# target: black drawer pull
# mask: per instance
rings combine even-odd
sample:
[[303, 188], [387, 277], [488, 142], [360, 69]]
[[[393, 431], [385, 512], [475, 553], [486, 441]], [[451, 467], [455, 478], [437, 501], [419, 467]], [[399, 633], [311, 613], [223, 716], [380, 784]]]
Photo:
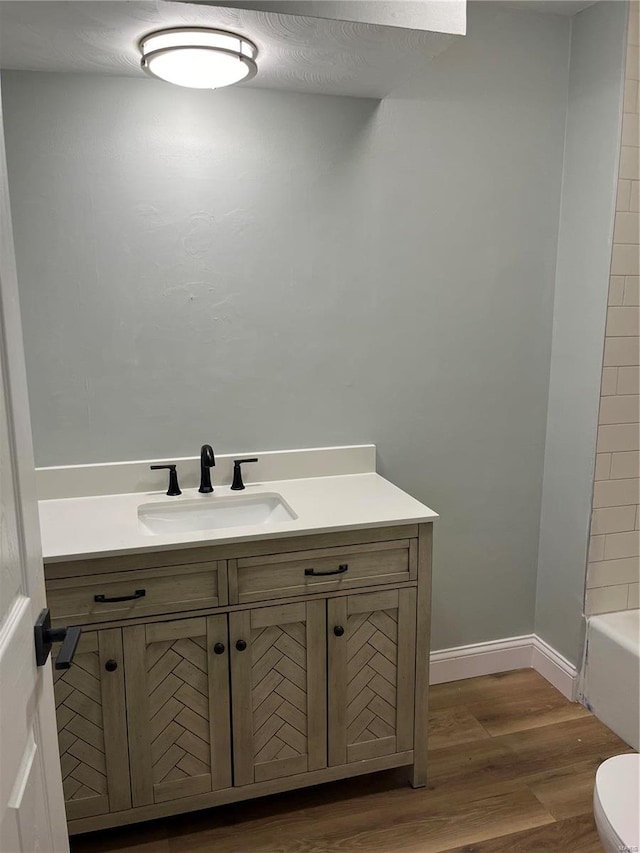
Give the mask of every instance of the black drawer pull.
[[313, 568], [309, 568], [305, 569], [305, 576], [314, 576], [312, 577], [326, 576], [342, 574], [348, 571], [348, 564], [340, 564], [336, 570], [324, 571], [317, 571]]
[[140, 590], [136, 590], [134, 594], [126, 596], [107, 597], [104, 595], [94, 595], [94, 602], [99, 603], [115, 603], [139, 599], [145, 597], [146, 593], [146, 590], [142, 589]]

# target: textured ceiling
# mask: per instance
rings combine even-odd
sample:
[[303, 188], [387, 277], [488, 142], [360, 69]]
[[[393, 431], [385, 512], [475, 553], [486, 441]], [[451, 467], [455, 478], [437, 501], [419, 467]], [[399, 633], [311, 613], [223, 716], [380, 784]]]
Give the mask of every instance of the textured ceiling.
[[245, 34], [259, 46], [259, 74], [247, 86], [300, 92], [382, 98], [411, 76], [424, 70], [432, 58], [448, 47], [459, 36], [307, 17], [170, 2], [81, 0], [71, 2], [6, 0], [0, 3], [0, 67], [8, 69], [92, 73], [147, 78], [140, 69], [137, 41], [141, 35], [156, 28], [189, 24], [219, 27]]
[[597, 0], [512, 0], [512, 2], [507, 2], [506, 5], [525, 11], [546, 14], [556, 14], [564, 16], [572, 16], [594, 4]]
[[198, 0], [191, 1], [210, 5], [249, 9], [346, 21], [350, 21], [428, 31], [458, 34], [463, 35], [466, 30], [466, 0]]

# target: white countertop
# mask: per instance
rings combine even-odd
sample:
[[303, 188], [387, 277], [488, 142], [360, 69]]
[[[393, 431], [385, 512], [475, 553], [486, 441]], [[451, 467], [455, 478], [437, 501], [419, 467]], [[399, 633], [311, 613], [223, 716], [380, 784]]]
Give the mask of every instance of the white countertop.
[[[242, 542], [295, 535], [316, 534], [373, 527], [430, 522], [438, 518], [436, 513], [374, 472], [373, 473], [281, 480], [247, 485], [244, 493], [232, 492], [228, 486], [216, 486], [213, 495], [201, 495], [194, 489], [185, 489], [180, 497], [169, 497], [163, 492], [145, 492], [45, 500], [39, 502], [43, 554], [45, 561], [50, 563], [77, 559], [114, 556], [130, 553]], [[240, 494], [247, 495], [277, 492], [297, 515], [296, 519], [264, 526], [236, 527], [168, 535], [154, 535], [144, 531], [138, 523], [138, 508], [141, 504], [195, 500], [210, 502]]]

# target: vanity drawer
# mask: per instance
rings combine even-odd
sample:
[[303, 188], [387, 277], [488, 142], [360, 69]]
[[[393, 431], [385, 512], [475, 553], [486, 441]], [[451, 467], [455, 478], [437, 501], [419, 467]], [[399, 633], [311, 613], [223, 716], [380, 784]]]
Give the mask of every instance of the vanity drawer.
[[226, 566], [225, 561], [210, 562], [160, 567], [149, 569], [47, 580], [47, 597], [54, 624], [80, 624], [164, 613], [171, 613], [220, 606], [228, 603]]
[[312, 593], [344, 590], [380, 584], [400, 583], [415, 580], [417, 576], [417, 540], [405, 539], [343, 547], [293, 552], [233, 560], [229, 560], [229, 604], [240, 604]]

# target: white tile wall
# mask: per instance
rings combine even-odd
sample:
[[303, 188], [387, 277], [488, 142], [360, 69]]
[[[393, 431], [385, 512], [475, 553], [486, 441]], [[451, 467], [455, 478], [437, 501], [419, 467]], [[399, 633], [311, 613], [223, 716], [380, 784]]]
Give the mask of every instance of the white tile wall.
[[[640, 261], [638, 247], [630, 244], [614, 244], [612, 254], [611, 275], [636, 275], [640, 274]], [[639, 149], [628, 149], [637, 151]]]
[[630, 531], [604, 535], [603, 554], [603, 560], [619, 560], [627, 558], [637, 558], [640, 554], [640, 531]]
[[612, 337], [638, 336], [640, 313], [635, 306], [622, 306], [620, 307], [610, 306], [607, 315], [607, 323], [606, 332], [607, 336]]
[[610, 337], [605, 339], [604, 360], [604, 366], [635, 366], [640, 365], [640, 350], [636, 337]]
[[616, 389], [615, 393], [626, 395], [634, 393], [640, 386], [640, 367], [621, 367], [617, 368], [605, 368], [603, 371], [608, 369], [617, 370], [616, 381]]
[[627, 605], [629, 597], [629, 584], [618, 585], [594, 588], [588, 588], [586, 592], [585, 612], [589, 615], [627, 609]]
[[593, 508], [597, 508], [621, 506], [637, 505], [640, 498], [640, 480], [636, 479], [622, 479], [620, 480], [606, 480], [595, 482], [594, 487]]
[[613, 425], [601, 425], [598, 430], [597, 447], [598, 452], [618, 451], [635, 450], [640, 449], [640, 431], [637, 424], [617, 424]]
[[[614, 242], [619, 243], [637, 244], [639, 225], [639, 213], [631, 212], [627, 209], [618, 209], [615, 219], [614, 236]], [[631, 182], [627, 182], [629, 185], [629, 201], [630, 199], [630, 192]]]
[[636, 581], [636, 561], [632, 558], [621, 558], [623, 559], [600, 561], [594, 562], [590, 565], [592, 576], [593, 588], [619, 585]]
[[[631, 187], [633, 182], [629, 180], [619, 180], [618, 183], [617, 193], [616, 210], [619, 211], [629, 211], [630, 209]], [[624, 129], [625, 125], [623, 119], [623, 136], [624, 134]]]
[[[618, 306], [624, 304], [625, 287], [626, 277], [624, 276], [611, 276], [610, 280], [610, 284], [608, 304]], [[629, 182], [619, 182], [622, 183], [631, 183]]]
[[610, 477], [611, 463], [612, 453], [602, 453], [596, 455], [596, 459], [594, 481], [604, 480], [608, 480]]
[[625, 506], [621, 507], [613, 507], [597, 509], [593, 509], [591, 531], [592, 535], [622, 532], [632, 530], [635, 525], [635, 521], [637, 512], [635, 506]]
[[620, 179], [640, 180], [640, 166], [636, 146], [622, 145], [621, 149], [619, 175]]
[[636, 306], [640, 305], [640, 287], [639, 289], [640, 279], [638, 276], [625, 276], [625, 283], [623, 301], [623, 305]]
[[638, 104], [638, 81], [627, 78], [625, 82], [624, 93], [624, 99], [623, 106], [624, 114], [630, 114], [637, 112]]
[[636, 451], [627, 451], [627, 452], [612, 453], [611, 464], [609, 472], [610, 479], [618, 479], [635, 478], [640, 477], [640, 452]]
[[604, 352], [591, 529], [585, 602], [586, 615], [640, 607], [640, 580], [640, 337], [639, 279], [640, 255], [640, 223], [638, 213], [638, 191], [640, 183], [640, 119], [638, 105], [640, 3], [634, 1], [630, 6], [623, 112], [621, 148]]
[[600, 407], [599, 423], [604, 424], [613, 424], [634, 423], [638, 423], [639, 395], [615, 395], [617, 396], [602, 397]]
[[639, 144], [638, 124], [633, 121], [633, 114], [627, 114], [623, 117], [622, 132], [622, 143], [626, 146], [638, 146]]

